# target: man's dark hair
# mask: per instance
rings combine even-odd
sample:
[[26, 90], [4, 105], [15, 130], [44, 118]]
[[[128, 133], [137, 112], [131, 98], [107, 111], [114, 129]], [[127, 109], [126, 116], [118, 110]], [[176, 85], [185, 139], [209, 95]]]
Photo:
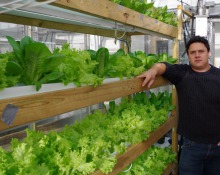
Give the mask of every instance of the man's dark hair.
[[188, 55], [188, 50], [191, 44], [196, 43], [203, 43], [207, 49], [209, 53], [210, 49], [210, 46], [208, 40], [206, 38], [199, 36], [195, 36], [191, 38], [190, 39], [187, 43], [186, 46], [186, 51]]

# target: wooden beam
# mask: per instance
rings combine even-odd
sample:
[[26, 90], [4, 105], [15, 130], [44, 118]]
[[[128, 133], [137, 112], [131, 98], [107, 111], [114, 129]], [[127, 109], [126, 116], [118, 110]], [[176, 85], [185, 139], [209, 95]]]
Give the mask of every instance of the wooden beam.
[[179, 4], [177, 8], [178, 12], [177, 10], [178, 25], [178, 33], [177, 38], [178, 40], [182, 40], [182, 34], [183, 36], [182, 31], [183, 31], [182, 26], [183, 28], [182, 23], [182, 6], [180, 5]]
[[[107, 175], [114, 175], [119, 173], [130, 164], [138, 157], [142, 154], [153, 144], [172, 128], [175, 124], [175, 119], [174, 117], [170, 117], [166, 122], [159, 127], [156, 131], [151, 134], [147, 140], [135, 145], [130, 146], [127, 151], [123, 154], [118, 156], [117, 159], [117, 164], [115, 165], [114, 170], [110, 173]], [[104, 175], [101, 171], [97, 171], [93, 173], [91, 174], [93, 175]]]
[[[105, 101], [113, 100], [114, 99], [125, 96], [142, 91], [149, 88], [141, 87], [142, 79], [132, 78], [134, 79], [125, 80], [117, 81], [119, 82], [108, 83], [95, 87], [90, 86], [86, 86], [77, 88], [72, 88], [68, 89], [30, 95], [12, 98], [4, 99], [0, 100], [0, 116], [2, 116], [3, 111], [8, 104], [12, 104], [19, 108], [18, 112], [13, 122], [12, 126], [9, 126], [0, 121], [0, 131], [8, 129], [13, 127], [22, 125], [26, 124], [47, 118], [68, 112]], [[161, 77], [157, 77], [154, 83], [150, 88], [154, 88], [168, 83], [169, 82]]]
[[95, 16], [102, 18], [111, 20], [115, 21], [132, 26], [151, 31], [175, 38], [178, 34], [177, 27], [172, 26], [164, 23], [155, 19], [148, 17], [135, 11], [117, 4], [112, 2], [108, 0], [94, 0], [82, 0], [58, 0], [50, 4], [61, 8], [80, 12]]
[[[72, 24], [63, 23], [52, 21], [48, 21], [41, 19], [36, 19], [19, 16], [4, 14], [0, 14], [0, 21], [3, 22], [13, 23], [17, 24], [33, 26], [44, 28], [62, 30], [71, 32], [82, 33], [91, 34], [101, 36], [103, 36], [115, 38], [115, 31], [113, 30], [104, 29], [87, 26], [83, 26]], [[122, 36], [121, 35], [124, 33], [119, 31], [118, 30], [118, 35]]]
[[179, 61], [179, 56], [180, 58], [179, 53], [179, 40], [175, 39], [173, 40], [172, 53], [172, 57], [177, 59], [177, 64]]
[[183, 13], [184, 14], [191, 18], [193, 17], [193, 13], [192, 13], [186, 9], [182, 8], [184, 9], [182, 9]]
[[[54, 121], [55, 122], [50, 122], [36, 126], [36, 130], [39, 131], [44, 131], [42, 132], [47, 133], [51, 131], [56, 131], [58, 132], [63, 129], [66, 124], [73, 121], [73, 118], [74, 116], [70, 117], [64, 118]], [[20, 130], [12, 130], [8, 132], [4, 133], [3, 132], [1, 137], [0, 135], [0, 146], [7, 149], [7, 151], [10, 146], [11, 140], [14, 138], [21, 140], [25, 138], [26, 137], [26, 133], [25, 129], [28, 127], [22, 127], [24, 128], [20, 128]]]
[[[173, 128], [172, 129], [172, 149], [174, 153], [175, 151], [176, 155], [176, 160], [178, 163], [178, 135], [177, 131], [178, 121], [178, 101], [176, 89], [173, 85], [172, 94], [172, 101], [173, 105], [177, 106], [175, 107], [177, 108], [172, 111], [172, 116], [176, 117], [175, 118], [175, 123]], [[174, 173], [172, 174], [177, 175], [178, 175], [178, 169], [176, 166], [174, 169]]]
[[163, 174], [164, 175], [171, 175], [172, 172], [174, 172], [172, 171], [176, 169], [177, 165], [176, 163], [172, 163], [168, 165], [165, 170]]
[[[151, 133], [148, 139], [147, 140], [135, 145], [130, 146], [128, 150], [122, 155], [119, 155], [117, 158], [118, 162], [115, 167], [114, 170], [108, 175], [114, 175], [122, 171], [126, 166], [132, 162], [144, 152], [154, 143], [161, 137], [162, 137], [164, 132], [168, 132], [172, 127], [174, 127], [175, 122], [175, 118], [171, 117], [155, 131]], [[0, 140], [2, 144], [1, 145], [4, 149], [9, 150], [10, 148], [10, 144], [9, 144], [12, 138], [14, 138], [23, 139], [26, 135], [27, 134], [23, 131], [20, 132], [11, 134], [0, 138]], [[38, 130], [41, 130], [47, 132], [51, 130], [49, 129], [56, 130], [61, 130], [61, 128], [59, 124], [59, 121], [56, 122], [51, 124], [47, 124], [43, 126], [37, 126]], [[174, 163], [170, 163], [166, 168], [163, 174], [164, 175], [168, 175], [174, 170], [177, 165]], [[91, 174], [93, 175], [104, 175], [101, 171], [97, 171], [93, 173]], [[62, 119], [65, 120], [69, 120], [67, 119]]]

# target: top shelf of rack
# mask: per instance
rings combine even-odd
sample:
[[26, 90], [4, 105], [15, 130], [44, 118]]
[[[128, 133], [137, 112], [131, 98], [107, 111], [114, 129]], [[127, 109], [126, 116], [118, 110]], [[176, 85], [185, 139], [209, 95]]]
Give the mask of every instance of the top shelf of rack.
[[92, 34], [105, 36], [114, 37], [115, 33], [115, 30], [118, 30], [118, 34], [122, 33], [126, 31], [127, 35], [134, 35], [147, 34], [160, 36], [168, 38], [176, 38], [178, 33], [177, 27], [169, 25], [152, 18], [146, 16], [135, 11], [112, 2], [108, 0], [58, 0], [47, 5], [35, 6], [30, 4], [7, 12], [0, 15], [0, 21], [4, 22], [8, 22], [27, 25], [47, 28], [51, 28], [61, 30], [72, 31], [82, 33]]

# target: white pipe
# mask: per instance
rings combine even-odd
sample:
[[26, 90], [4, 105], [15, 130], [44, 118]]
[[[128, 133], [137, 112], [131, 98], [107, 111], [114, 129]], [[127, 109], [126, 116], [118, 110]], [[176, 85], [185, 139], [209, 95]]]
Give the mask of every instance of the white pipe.
[[3, 7], [7, 9], [6, 10], [0, 11], [0, 14], [5, 13], [9, 11], [15, 10], [19, 8], [24, 7], [30, 3], [31, 3], [32, 0], [30, 1], [25, 2], [27, 3], [19, 4], [10, 4], [15, 6], [11, 8], [5, 7]]
[[42, 5], [51, 3], [57, 0], [46, 0], [48, 1], [40, 2], [35, 2], [27, 6], [30, 7], [41, 6]]
[[5, 6], [11, 5], [18, 2], [23, 1], [21, 0], [17, 0], [15, 1], [9, 2], [4, 4], [0, 4], [0, 7], [7, 7]]

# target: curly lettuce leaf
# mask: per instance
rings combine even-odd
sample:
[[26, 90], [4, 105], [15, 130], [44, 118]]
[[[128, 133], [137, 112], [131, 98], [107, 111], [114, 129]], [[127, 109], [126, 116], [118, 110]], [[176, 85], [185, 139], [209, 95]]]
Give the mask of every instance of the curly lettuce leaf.
[[97, 64], [98, 64], [97, 61], [91, 59], [89, 52], [85, 50], [83, 51], [74, 49], [70, 49], [69, 44], [64, 44], [61, 49], [56, 49], [55, 52], [58, 53], [63, 54], [65, 57], [63, 62], [57, 69], [65, 75], [61, 78], [61, 79], [64, 84], [66, 85], [69, 83], [73, 83], [77, 85], [77, 86], [81, 86], [83, 84], [96, 86], [102, 83], [104, 79], [99, 77], [93, 73], [95, 69]]

